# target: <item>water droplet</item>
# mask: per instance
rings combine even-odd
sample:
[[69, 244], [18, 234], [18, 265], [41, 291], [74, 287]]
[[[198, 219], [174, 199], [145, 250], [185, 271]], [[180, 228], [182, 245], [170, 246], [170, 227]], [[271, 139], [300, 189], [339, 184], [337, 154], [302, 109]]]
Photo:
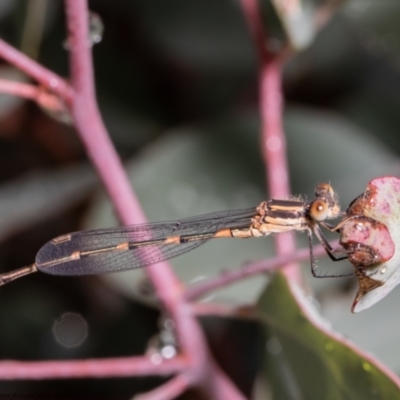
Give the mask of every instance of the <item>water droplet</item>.
[[266, 346], [268, 352], [273, 355], [278, 355], [282, 350], [282, 346], [280, 342], [277, 338], [272, 338], [268, 340]]
[[162, 348], [160, 352], [161, 356], [166, 359], [170, 359], [176, 356], [177, 352], [177, 350], [174, 346], [170, 345], [167, 345]]
[[328, 342], [324, 344], [326, 345], [324, 346], [326, 351], [331, 352], [334, 350], [334, 344], [332, 342]]
[[151, 362], [156, 365], [162, 364], [161, 363], [163, 360], [163, 356], [162, 358], [161, 354], [157, 353], [153, 353], [150, 357]]
[[382, 274], [386, 273], [387, 269], [387, 266], [383, 266], [380, 270], [381, 275]]
[[58, 79], [54, 78], [53, 78], [51, 79], [50, 79], [49, 83], [50, 87], [55, 88], [59, 85], [59, 83]]
[[104, 25], [101, 18], [97, 13], [91, 12], [90, 11], [89, 20], [89, 28], [90, 44], [91, 46], [100, 42], [101, 42], [103, 36], [104, 30]]
[[367, 363], [369, 362], [364, 361], [362, 364], [362, 367], [365, 371], [370, 372], [372, 368], [371, 364]]
[[165, 328], [166, 329], [170, 331], [174, 330], [175, 328], [175, 322], [170, 318], [166, 318], [163, 323], [163, 324]]
[[[96, 44], [102, 41], [104, 30], [104, 25], [99, 15], [93, 12], [89, 12], [89, 29], [88, 46], [91, 47]], [[62, 45], [65, 50], [69, 51], [71, 47], [69, 42], [67, 38], [63, 43]]]
[[174, 333], [175, 324], [173, 320], [169, 318], [162, 316], [160, 319], [159, 324], [161, 329], [159, 333], [151, 338], [148, 343], [146, 353], [151, 359], [152, 363], [158, 364], [162, 362], [162, 359], [170, 359], [176, 356], [178, 352], [178, 347], [176, 339]]
[[88, 335], [88, 325], [86, 321], [80, 314], [69, 312], [67, 312], [57, 319], [54, 324], [52, 330], [56, 341], [63, 346], [67, 348], [72, 348], [80, 346], [84, 342]]

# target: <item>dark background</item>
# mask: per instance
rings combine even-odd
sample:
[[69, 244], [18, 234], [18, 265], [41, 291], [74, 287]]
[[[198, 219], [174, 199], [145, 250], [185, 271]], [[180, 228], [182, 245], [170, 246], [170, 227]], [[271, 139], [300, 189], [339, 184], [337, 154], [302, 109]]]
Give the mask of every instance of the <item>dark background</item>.
[[[100, 16], [105, 27], [103, 40], [93, 48], [97, 94], [105, 122], [150, 220], [167, 220], [232, 208], [252, 207], [267, 196], [260, 149], [256, 57], [239, 3], [231, 0], [120, 0], [116, 2], [93, 0], [89, 7]], [[343, 208], [375, 177], [385, 174], [399, 175], [400, 79], [400, 4], [395, 1], [358, 1], [345, 2], [304, 50], [295, 51], [286, 64], [284, 76], [285, 122], [293, 194], [313, 195], [315, 184], [328, 181], [338, 190]], [[33, 262], [36, 252], [47, 240], [69, 231], [110, 226], [118, 223], [72, 127], [59, 122], [29, 101], [2, 95], [0, 101], [0, 269], [5, 272]], [[110, 357], [144, 354], [149, 338], [157, 332], [157, 310], [133, 299], [139, 297], [150, 305], [152, 300], [144, 290], [143, 275], [134, 270], [130, 275], [99, 277], [59, 278], [37, 273], [0, 289], [0, 359], [35, 360]], [[355, 289], [354, 280], [321, 280], [312, 283], [306, 264], [304, 274], [317, 293], [324, 314], [334, 326], [380, 358], [397, 372], [400, 365], [393, 348], [399, 333], [396, 290], [371, 310], [353, 317], [349, 311]], [[65, 21], [61, 1], [0, 1], [0, 36], [64, 77], [68, 75], [68, 54], [65, 48]], [[252, 323], [225, 321], [214, 318], [203, 322], [220, 362], [246, 394], [250, 392], [258, 359], [258, 328]], [[213, 243], [173, 262], [178, 274], [187, 283], [220, 273], [221, 269], [240, 267], [244, 262], [274, 255], [271, 238], [255, 241]], [[0, 393], [107, 398], [128, 398], [159, 383], [154, 379], [89, 380], [29, 382], [0, 382]], [[56, 342], [52, 328], [66, 312], [80, 315], [89, 333], [84, 343], [69, 349]], [[212, 300], [233, 304], [253, 303], [263, 286], [263, 279], [257, 278], [219, 292]], [[0, 79], [28, 80], [3, 62], [0, 66]], [[280, 43], [283, 28], [274, 25], [270, 45]], [[307, 3], [316, 8], [323, 3], [315, 1]], [[321, 262], [324, 268], [332, 268], [331, 263]], [[42, 25], [43, 9], [47, 15]]]

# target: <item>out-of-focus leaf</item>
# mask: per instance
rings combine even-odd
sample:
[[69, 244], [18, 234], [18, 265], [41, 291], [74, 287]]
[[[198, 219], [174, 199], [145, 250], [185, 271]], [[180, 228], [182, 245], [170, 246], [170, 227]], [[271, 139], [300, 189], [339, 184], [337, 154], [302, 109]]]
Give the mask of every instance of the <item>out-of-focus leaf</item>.
[[154, 121], [142, 114], [137, 113], [135, 109], [132, 109], [126, 105], [118, 102], [110, 96], [101, 96], [99, 100], [103, 111], [102, 116], [108, 128], [111, 136], [116, 147], [124, 153], [130, 152], [137, 148], [137, 147], [150, 140], [161, 130], [161, 126]]
[[311, 1], [292, 1], [270, 0], [275, 8], [277, 14], [282, 22], [282, 25], [291, 44], [295, 48], [300, 50], [308, 46], [314, 38], [317, 30], [316, 24], [315, 11], [314, 7]]
[[357, 314], [350, 313], [350, 308], [356, 293], [356, 288], [345, 293], [341, 292], [332, 292], [324, 296], [321, 303], [321, 312], [331, 323], [333, 328], [338, 331], [349, 337], [361, 347], [372, 354], [377, 355], [382, 362], [394, 371], [400, 371], [400, 360], [398, 356], [398, 348], [397, 341], [400, 334], [400, 327], [396, 317], [398, 310], [400, 299], [400, 289], [396, 289], [380, 302], [369, 309]]
[[142, 21], [165, 54], [171, 58], [180, 59], [201, 69], [222, 70], [226, 68], [230, 73], [235, 70], [247, 69], [252, 66], [253, 56], [241, 8], [238, 3], [227, 0], [206, 0], [202, 1], [190, 0], [183, 1], [179, 0], [173, 0], [166, 2], [162, 0], [154, 0], [150, 2], [145, 0], [141, 0], [131, 4], [136, 14], [139, 10]]
[[400, 165], [393, 151], [371, 133], [361, 128], [350, 120], [337, 113], [304, 107], [288, 107], [285, 116], [285, 128], [287, 133], [289, 160], [295, 192], [308, 191], [315, 187], [316, 183], [329, 181], [338, 192], [342, 207], [344, 211], [350, 201], [363, 192], [367, 183], [373, 178], [382, 175], [399, 173]]
[[0, 2], [0, 19], [2, 20], [7, 17], [8, 17], [11, 11], [16, 7], [16, 3], [15, 0], [4, 0]]
[[34, 172], [2, 186], [0, 186], [0, 240], [23, 230], [30, 227], [34, 224], [49, 218], [53, 215], [84, 199], [97, 182], [97, 179], [92, 169], [86, 165], [73, 166], [54, 172], [46, 171]]
[[366, 358], [361, 351], [357, 350], [346, 340], [333, 332], [330, 334], [327, 327], [316, 313], [308, 299], [294, 286], [290, 286], [283, 276], [277, 274], [262, 295], [258, 304], [258, 309], [266, 337], [265, 341], [264, 378], [269, 382], [273, 392], [273, 399], [305, 399], [309, 400], [332, 399], [394, 399], [400, 397], [400, 389], [397, 383], [384, 373], [380, 368], [370, 357]]
[[[312, 44], [315, 38], [316, 39], [320, 29], [334, 17], [337, 8], [346, 0], [338, 1], [334, 3], [324, 0], [320, 1], [316, 0], [294, 0], [290, 1], [272, 0], [263, 0], [260, 2], [262, 10], [263, 18], [266, 26], [266, 30], [270, 39], [275, 39], [281, 42], [289, 42], [292, 48], [299, 50], [303, 50]], [[269, 45], [273, 44], [270, 41]]]
[[374, 0], [353, 0], [348, 2], [343, 11], [355, 27], [356, 26], [363, 36], [366, 46], [385, 52], [393, 56], [397, 62], [400, 60], [400, 26], [398, 22], [400, 15], [400, 4], [398, 1], [388, 0], [372, 1]]

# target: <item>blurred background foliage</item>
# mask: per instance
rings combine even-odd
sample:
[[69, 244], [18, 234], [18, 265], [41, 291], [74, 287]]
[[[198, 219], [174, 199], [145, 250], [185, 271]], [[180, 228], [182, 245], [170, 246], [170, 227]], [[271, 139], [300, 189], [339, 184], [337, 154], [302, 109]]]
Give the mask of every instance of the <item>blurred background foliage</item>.
[[[93, 47], [97, 92], [101, 110], [112, 138], [127, 167], [135, 189], [150, 220], [167, 220], [232, 208], [251, 207], [268, 197], [260, 149], [257, 65], [255, 52], [238, 0], [121, 0], [115, 2], [92, 0], [89, 6], [105, 24], [103, 40]], [[400, 79], [400, 2], [387, 0], [305, 1], [298, 13], [286, 15], [275, 8], [277, 1], [262, 0], [263, 16], [271, 35], [266, 45], [278, 50], [288, 41], [294, 49], [284, 71], [285, 118], [292, 193], [312, 196], [316, 183], [329, 181], [339, 193], [343, 208], [364, 189], [370, 179], [384, 174], [399, 175]], [[0, 94], [0, 267], [3, 272], [31, 263], [41, 245], [53, 237], [74, 230], [111, 226], [117, 224], [112, 208], [86, 158], [85, 153], [73, 128], [50, 117], [33, 103]], [[134, 272], [101, 277], [59, 278], [38, 274], [1, 288], [0, 318], [2, 322], [0, 357], [25, 360], [101, 357], [144, 353], [149, 338], [157, 332], [157, 311], [145, 304], [152, 304], [152, 296], [142, 273]], [[395, 290], [384, 301], [357, 316], [349, 313], [356, 287], [354, 279], [312, 280], [306, 262], [303, 275], [318, 297], [321, 311], [335, 329], [347, 335], [361, 347], [370, 351], [399, 373], [398, 341], [400, 325], [396, 319], [400, 290]], [[29, 0], [0, 0], [0, 36], [64, 77], [69, 75], [63, 1]], [[244, 393], [250, 394], [258, 364], [258, 330], [256, 324], [208, 318], [203, 322], [216, 357]], [[211, 243], [172, 262], [179, 276], [188, 284], [219, 274], [222, 269], [237, 268], [249, 261], [273, 256], [272, 239]], [[116, 380], [57, 382], [1, 382], [0, 393], [57, 393], [86, 396], [128, 398], [155, 385], [155, 379], [120, 379]], [[77, 347], [66, 348], [55, 340], [52, 327], [67, 311], [81, 315], [89, 331], [86, 340]], [[238, 304], [254, 303], [264, 286], [264, 278], [256, 277], [220, 291], [207, 300]], [[0, 79], [29, 80], [5, 63], [0, 64]], [[322, 269], [339, 267], [320, 259]], [[307, 245], [304, 239], [298, 236], [299, 246]]]

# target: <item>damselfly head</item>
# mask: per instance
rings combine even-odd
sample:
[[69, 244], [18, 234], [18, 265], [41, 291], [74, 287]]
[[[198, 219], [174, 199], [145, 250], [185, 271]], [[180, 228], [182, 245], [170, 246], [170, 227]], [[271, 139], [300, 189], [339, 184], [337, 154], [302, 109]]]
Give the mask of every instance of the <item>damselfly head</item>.
[[310, 214], [313, 219], [317, 221], [323, 221], [327, 219], [331, 219], [336, 218], [340, 216], [340, 207], [337, 194], [329, 184], [325, 183], [322, 183], [317, 186], [315, 190], [316, 200], [312, 204], [310, 208]]

